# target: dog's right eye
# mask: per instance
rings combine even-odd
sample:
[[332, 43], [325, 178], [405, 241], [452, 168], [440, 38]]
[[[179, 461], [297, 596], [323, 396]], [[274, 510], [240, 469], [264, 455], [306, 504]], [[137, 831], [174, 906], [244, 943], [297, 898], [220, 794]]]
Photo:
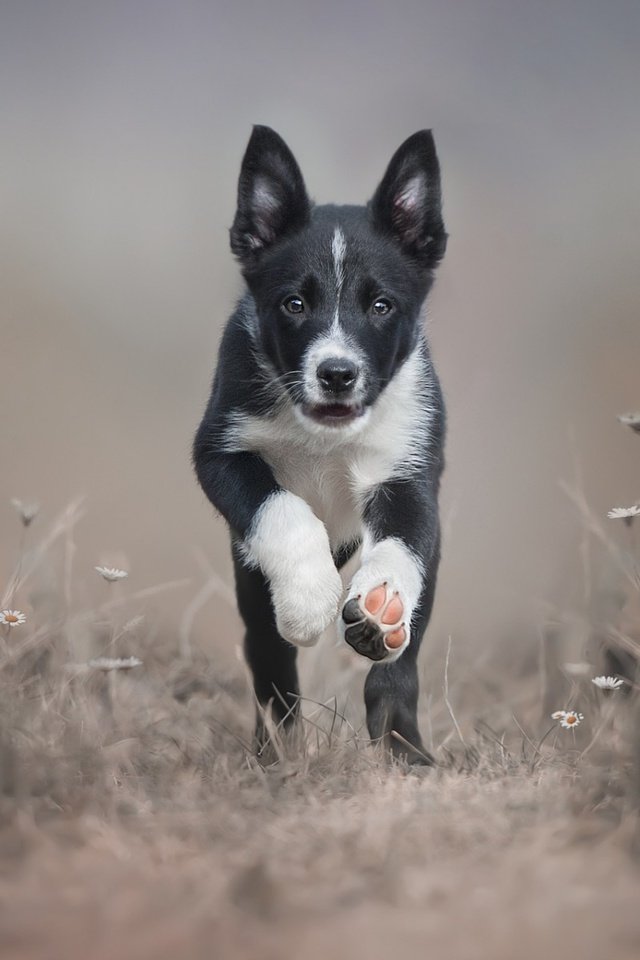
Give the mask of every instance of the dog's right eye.
[[288, 313], [292, 315], [298, 315], [304, 313], [304, 302], [299, 296], [292, 296], [285, 299], [282, 304], [282, 308]]
[[372, 313], [376, 316], [384, 316], [391, 312], [392, 308], [390, 301], [385, 298], [377, 298], [371, 307]]

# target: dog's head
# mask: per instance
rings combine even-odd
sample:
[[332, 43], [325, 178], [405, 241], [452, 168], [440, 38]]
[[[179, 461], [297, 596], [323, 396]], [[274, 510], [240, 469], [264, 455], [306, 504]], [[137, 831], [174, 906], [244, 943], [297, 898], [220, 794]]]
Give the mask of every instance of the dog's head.
[[298, 164], [284, 141], [271, 128], [256, 126], [246, 151], [240, 174], [237, 211], [231, 231], [231, 247], [243, 266], [243, 273], [256, 304], [257, 327], [254, 331], [259, 347], [294, 404], [299, 417], [311, 430], [357, 429], [366, 419], [366, 413], [416, 345], [419, 336], [421, 307], [432, 281], [434, 268], [444, 255], [447, 237], [442, 220], [439, 166], [431, 131], [420, 131], [404, 142], [396, 152], [368, 206], [314, 206], [309, 199]]

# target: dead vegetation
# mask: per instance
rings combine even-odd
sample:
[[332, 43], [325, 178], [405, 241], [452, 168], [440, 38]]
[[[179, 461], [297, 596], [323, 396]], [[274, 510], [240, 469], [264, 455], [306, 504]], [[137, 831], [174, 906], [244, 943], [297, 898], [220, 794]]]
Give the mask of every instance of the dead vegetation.
[[[378, 745], [370, 744], [348, 697], [305, 700], [303, 730], [289, 740], [274, 729], [271, 760], [256, 760], [249, 744], [253, 706], [243, 668], [220, 674], [214, 662], [190, 648], [189, 625], [201, 600], [224, 587], [210, 578], [188, 607], [179, 636], [154, 639], [147, 631], [143, 610], [166, 585], [135, 592], [123, 577], [106, 577], [101, 604], [87, 611], [75, 601], [74, 579], [105, 574], [73, 571], [73, 530], [82, 513], [76, 504], [37, 539], [38, 523], [19, 512], [26, 537], [2, 605], [13, 615], [0, 628], [0, 868], [2, 957], [64, 958], [265, 957], [384, 957], [400, 948], [407, 957], [536, 957], [571, 949], [582, 957], [633, 958], [640, 948], [640, 832], [640, 720], [634, 666], [638, 643], [620, 622], [592, 625], [582, 661], [562, 662], [559, 624], [546, 626], [540, 650], [523, 657], [497, 648], [492, 662], [458, 662], [450, 643], [430, 665], [422, 722], [440, 765], [431, 771], [390, 764]], [[626, 671], [623, 689], [602, 690], [591, 682], [616, 652]], [[625, 571], [622, 609], [627, 620], [638, 576], [634, 561], [619, 553]], [[549, 717], [550, 706], [585, 717], [567, 730]], [[42, 564], [52, 566], [48, 591], [38, 586]]]

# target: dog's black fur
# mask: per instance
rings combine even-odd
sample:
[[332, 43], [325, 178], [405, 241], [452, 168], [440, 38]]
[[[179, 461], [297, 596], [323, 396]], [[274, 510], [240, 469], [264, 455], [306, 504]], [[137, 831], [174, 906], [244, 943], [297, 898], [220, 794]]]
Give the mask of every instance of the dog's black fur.
[[[276, 719], [289, 723], [297, 713], [296, 643], [309, 644], [338, 613], [341, 587], [336, 572], [362, 544], [361, 565], [343, 599], [339, 631], [357, 652], [375, 661], [364, 686], [368, 726], [372, 739], [383, 739], [394, 729], [405, 740], [390, 739], [390, 748], [416, 762], [428, 760], [417, 726], [417, 653], [431, 614], [439, 559], [438, 489], [443, 465], [444, 406], [419, 315], [447, 243], [441, 210], [439, 165], [430, 131], [417, 132], [398, 149], [368, 206], [313, 206], [295, 159], [282, 139], [268, 127], [255, 127], [242, 164], [231, 246], [241, 264], [247, 288], [225, 330], [210, 399], [194, 442], [194, 465], [204, 492], [230, 525], [239, 608], [246, 626], [245, 649], [259, 703], [270, 706]], [[379, 583], [389, 583], [402, 601], [407, 620], [402, 651], [392, 648], [388, 628], [363, 612], [362, 598]]]

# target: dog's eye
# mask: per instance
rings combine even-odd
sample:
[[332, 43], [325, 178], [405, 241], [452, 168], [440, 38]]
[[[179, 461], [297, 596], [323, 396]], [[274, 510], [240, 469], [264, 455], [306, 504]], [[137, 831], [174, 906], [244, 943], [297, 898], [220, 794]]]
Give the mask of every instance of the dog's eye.
[[392, 309], [392, 305], [389, 300], [383, 298], [379, 298], [372, 304], [371, 311], [375, 316], [386, 316]]
[[285, 299], [282, 304], [282, 308], [288, 313], [294, 315], [298, 315], [304, 313], [304, 302], [299, 296], [292, 296]]

